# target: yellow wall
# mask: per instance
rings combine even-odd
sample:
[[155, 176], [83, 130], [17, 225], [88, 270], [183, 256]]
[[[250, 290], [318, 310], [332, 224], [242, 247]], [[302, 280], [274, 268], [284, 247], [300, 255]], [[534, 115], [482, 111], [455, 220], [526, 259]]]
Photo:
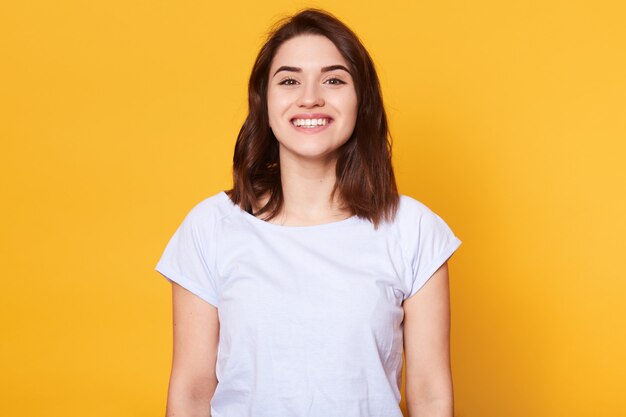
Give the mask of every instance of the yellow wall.
[[5, 1], [0, 7], [0, 179], [2, 199], [0, 225], [2, 339], [0, 346], [2, 414], [20, 416], [163, 416], [171, 354], [170, 295], [168, 283], [152, 269], [185, 213], [198, 201], [230, 186], [230, 164], [234, 141], [246, 109], [247, 76], [265, 31], [277, 18], [307, 5], [326, 7], [357, 30], [379, 68], [394, 139], [395, 162], [402, 192], [416, 197], [443, 217], [464, 243], [451, 262], [453, 317], [452, 348], [457, 415], [461, 417], [616, 416], [624, 412], [620, 395], [626, 391], [626, 286], [623, 269], [626, 203], [626, 28], [626, 8], [621, 1], [368, 1], [270, 2], [146, 1]]

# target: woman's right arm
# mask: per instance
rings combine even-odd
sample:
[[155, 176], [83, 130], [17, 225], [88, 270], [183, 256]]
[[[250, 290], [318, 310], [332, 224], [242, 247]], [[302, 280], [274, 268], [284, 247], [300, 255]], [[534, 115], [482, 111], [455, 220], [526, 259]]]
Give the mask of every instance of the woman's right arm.
[[166, 417], [210, 417], [210, 403], [217, 385], [217, 380], [215, 371], [217, 350], [219, 335], [218, 309], [176, 283], [172, 281], [173, 319], [173, 359], [167, 399]]

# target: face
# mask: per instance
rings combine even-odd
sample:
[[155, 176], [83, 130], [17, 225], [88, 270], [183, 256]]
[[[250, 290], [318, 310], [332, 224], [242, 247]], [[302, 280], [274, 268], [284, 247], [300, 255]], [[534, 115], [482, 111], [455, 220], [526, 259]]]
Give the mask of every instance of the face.
[[270, 68], [267, 100], [270, 126], [279, 143], [281, 162], [285, 157], [310, 160], [334, 160], [337, 149], [349, 139], [355, 126], [358, 105], [354, 83], [347, 63], [333, 43], [326, 37], [318, 35], [302, 35], [284, 42], [277, 51]]

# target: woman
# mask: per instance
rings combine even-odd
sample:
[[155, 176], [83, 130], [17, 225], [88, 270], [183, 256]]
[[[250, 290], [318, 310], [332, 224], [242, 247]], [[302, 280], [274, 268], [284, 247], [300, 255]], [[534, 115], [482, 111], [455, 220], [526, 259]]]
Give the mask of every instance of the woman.
[[417, 200], [398, 194], [392, 169], [387, 124], [377, 76], [371, 58], [352, 31], [328, 13], [310, 9], [288, 18], [272, 33], [255, 62], [249, 85], [249, 114], [239, 134], [235, 149], [233, 189], [207, 198], [191, 210], [167, 246], [156, 268], [173, 284], [174, 351], [167, 406], [167, 416], [242, 416], [401, 417], [399, 405], [403, 346], [406, 360], [406, 397], [410, 416], [453, 416], [452, 387], [449, 360], [449, 304], [447, 260], [461, 243], [442, 219]]

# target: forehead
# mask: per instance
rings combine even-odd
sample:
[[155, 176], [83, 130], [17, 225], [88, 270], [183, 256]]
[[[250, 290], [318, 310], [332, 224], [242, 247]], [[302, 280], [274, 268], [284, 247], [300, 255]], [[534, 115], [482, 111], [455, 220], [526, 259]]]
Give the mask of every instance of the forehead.
[[324, 36], [318, 35], [300, 35], [286, 41], [280, 46], [275, 55], [272, 62], [270, 74], [277, 68], [284, 65], [303, 68], [303, 70], [312, 69], [318, 69], [322, 67], [339, 64], [348, 67], [348, 64], [334, 44], [329, 39]]

